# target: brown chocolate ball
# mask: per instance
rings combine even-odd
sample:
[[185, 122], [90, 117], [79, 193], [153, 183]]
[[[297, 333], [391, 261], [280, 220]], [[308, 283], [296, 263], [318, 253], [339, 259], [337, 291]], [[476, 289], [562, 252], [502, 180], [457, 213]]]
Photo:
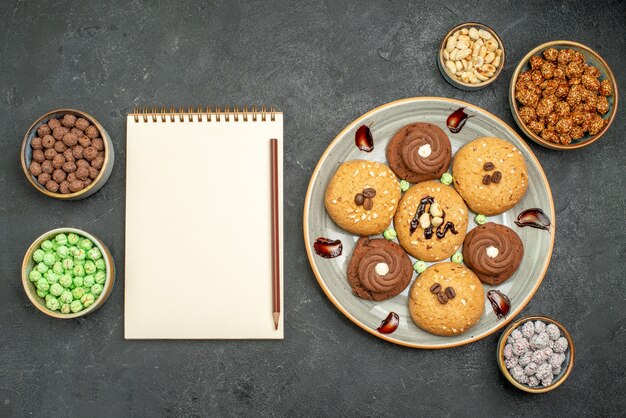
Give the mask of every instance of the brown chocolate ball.
[[68, 128], [70, 128], [74, 127], [77, 117], [71, 114], [66, 114], [61, 121], [62, 125]]
[[39, 163], [43, 163], [45, 160], [45, 158], [43, 150], [39, 149], [33, 151], [32, 158], [35, 161]]
[[61, 141], [56, 141], [54, 147], [55, 150], [59, 153], [63, 153], [67, 148], [67, 146]]
[[72, 150], [68, 148], [63, 153], [63, 155], [66, 161], [69, 162], [74, 162], [75, 160], [75, 159], [72, 153]]
[[76, 161], [76, 164], [77, 168], [80, 167], [85, 167], [89, 168], [91, 166], [89, 162], [84, 159], [80, 159]]
[[46, 189], [50, 191], [51, 192], [56, 193], [59, 189], [59, 184], [53, 180], [49, 180], [45, 185]]
[[89, 168], [88, 166], [89, 172], [89, 178], [93, 180], [95, 180], [98, 175], [100, 171], [99, 170], [94, 168], [90, 166]]
[[84, 131], [88, 128], [90, 124], [86, 119], [82, 118], [78, 118], [76, 121], [75, 126], [79, 129], [83, 131]]
[[46, 160], [40, 164], [43, 172], [46, 173], [51, 174], [54, 170], [54, 168], [50, 160]]
[[63, 164], [62, 169], [67, 173], [73, 173], [77, 168], [75, 163], [73, 162], [67, 162]]
[[31, 141], [31, 147], [33, 150], [42, 149], [43, 147], [42, 142], [42, 138], [38, 137], [34, 137]]
[[52, 162], [52, 166], [56, 169], [61, 169], [66, 160], [62, 154], [58, 154], [53, 158]]
[[67, 174], [66, 180], [71, 183], [73, 181], [77, 180], [74, 172]]
[[47, 160], [51, 160], [58, 154], [54, 148], [49, 148], [44, 151], [44, 155]]
[[44, 172], [37, 177], [38, 182], [42, 185], [44, 185], [49, 181], [51, 180], [51, 175], [48, 173], [46, 173]]
[[60, 126], [56, 128], [55, 127], [52, 134], [55, 139], [59, 140], [63, 139], [64, 135], [70, 131], [65, 127], [61, 126]]
[[52, 148], [56, 142], [54, 137], [50, 135], [47, 135], [42, 138], [42, 144], [43, 148]]
[[82, 146], [77, 144], [73, 147], [72, 148], [72, 153], [77, 160], [82, 159], [83, 157], [83, 148]]
[[103, 151], [104, 149], [104, 142], [102, 138], [96, 138], [91, 141], [91, 145], [99, 151]]
[[87, 161], [91, 161], [95, 159], [98, 155], [98, 150], [94, 147], [86, 147], [83, 152], [83, 156]]
[[70, 192], [69, 185], [70, 183], [66, 180], [62, 182], [61, 181], [59, 189], [60, 193], [65, 194], [71, 193]]
[[83, 167], [78, 167], [75, 173], [77, 179], [83, 181], [88, 178], [89, 173], [89, 169], [87, 167], [81, 166]]
[[51, 118], [47, 123], [51, 130], [53, 130], [61, 126], [61, 122], [57, 119], [55, 118]]
[[91, 166], [99, 170], [101, 169], [104, 163], [104, 156], [102, 155], [98, 155], [95, 159], [91, 161]]
[[78, 143], [78, 137], [74, 134], [70, 132], [68, 132], [62, 137], [63, 141], [64, 144], [69, 147], [72, 147]]
[[49, 135], [53, 132], [47, 124], [44, 124], [40, 126], [37, 129], [38, 136], [43, 137], [46, 135]]
[[70, 132], [74, 134], [78, 137], [80, 138], [80, 136], [84, 135], [84, 132], [81, 130], [75, 127], [73, 128], [71, 128]]
[[43, 171], [42, 172], [41, 166], [38, 162], [34, 161], [32, 161], [29, 167], [30, 174], [36, 177], [40, 175]]
[[96, 127], [92, 125], [90, 125], [85, 131], [85, 133], [90, 139], [94, 139], [98, 137], [99, 137], [99, 133]]
[[84, 187], [84, 185], [82, 181], [78, 180], [74, 180], [69, 183], [69, 187], [70, 191], [74, 193], [79, 191], [83, 189]]
[[80, 135], [78, 139], [78, 143], [84, 148], [91, 146], [92, 142], [86, 135]]
[[66, 174], [63, 170], [59, 169], [55, 169], [53, 173], [52, 174], [52, 179], [58, 183], [60, 183], [65, 180], [67, 175]]

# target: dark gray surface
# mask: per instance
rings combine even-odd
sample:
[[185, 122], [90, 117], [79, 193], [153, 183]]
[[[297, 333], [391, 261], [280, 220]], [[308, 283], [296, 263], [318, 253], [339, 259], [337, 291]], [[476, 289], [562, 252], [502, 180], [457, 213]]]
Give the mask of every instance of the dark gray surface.
[[[391, 100], [420, 95], [442, 96], [471, 101], [514, 125], [507, 103], [507, 84], [517, 61], [536, 44], [555, 39], [574, 39], [595, 48], [609, 63], [623, 86], [626, 67], [626, 6], [616, 1], [550, 3], [549, 7], [502, 1], [428, 3], [386, 2], [218, 2], [202, 5], [190, 2], [117, 2], [110, 6], [98, 1], [62, 2], [10, 1], [0, 5], [0, 111], [0, 214], [2, 239], [0, 243], [0, 416], [177, 415], [291, 415], [459, 416], [468, 415], [616, 416], [624, 413], [626, 318], [623, 308], [626, 270], [624, 104], [609, 132], [597, 143], [581, 151], [555, 152], [530, 144], [544, 168], [553, 190], [558, 226], [553, 258], [545, 280], [523, 314], [547, 314], [564, 323], [576, 342], [576, 364], [569, 380], [556, 391], [542, 395], [527, 395], [510, 386], [500, 374], [495, 361], [496, 334], [468, 346], [440, 351], [420, 351], [392, 345], [365, 333], [341, 315], [323, 295], [309, 267], [302, 240], [303, 201], [310, 174], [326, 146], [345, 125], [364, 112]], [[286, 333], [284, 341], [127, 341], [123, 340], [125, 115], [135, 105], [229, 104], [275, 104], [285, 112], [285, 279]], [[118, 268], [115, 289], [103, 309], [83, 319], [64, 321], [47, 318], [32, 307], [21, 288], [19, 268], [24, 251], [36, 236], [59, 225], [83, 228], [102, 238], [111, 248]], [[82, 202], [59, 202], [40, 195], [24, 179], [18, 159], [21, 138], [31, 122], [45, 111], [66, 106], [82, 109], [96, 117], [110, 133], [116, 146], [116, 165], [109, 181], [100, 192]], [[435, 49], [448, 27], [469, 20], [484, 22], [500, 32], [508, 54], [504, 74], [487, 90], [466, 93], [447, 85], [435, 66]], [[177, 289], [174, 277], [172, 308], [194, 297], [190, 289]], [[237, 156], [212, 156], [209, 149], [200, 162]]]

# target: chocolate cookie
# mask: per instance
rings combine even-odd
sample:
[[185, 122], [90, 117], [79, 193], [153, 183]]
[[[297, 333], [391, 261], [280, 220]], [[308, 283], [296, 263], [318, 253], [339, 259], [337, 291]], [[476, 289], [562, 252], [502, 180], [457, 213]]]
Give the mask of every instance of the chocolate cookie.
[[451, 157], [451, 144], [445, 132], [436, 125], [428, 123], [415, 123], [402, 127], [393, 137], [386, 148], [386, 158], [391, 168], [399, 178], [415, 183], [438, 178], [449, 169]]
[[472, 271], [461, 265], [450, 262], [445, 262], [432, 265], [417, 277], [409, 293], [409, 308], [412, 319], [418, 326], [428, 332], [438, 335], [446, 336], [462, 334], [476, 324], [480, 319], [484, 310], [484, 296], [482, 284]]
[[362, 236], [357, 242], [348, 267], [348, 280], [355, 294], [362, 299], [380, 301], [396, 296], [406, 288], [412, 278], [412, 264], [410, 259], [399, 245], [384, 239], [370, 239]]
[[508, 227], [490, 222], [479, 226], [470, 231], [465, 238], [462, 250], [464, 261], [474, 272], [482, 282], [491, 285], [499, 285], [509, 278], [518, 268], [521, 262], [524, 251], [523, 244], [517, 233]]
[[496, 215], [511, 209], [523, 196], [528, 186], [528, 176], [526, 164], [521, 152], [513, 144], [498, 138], [482, 137], [469, 142], [456, 152], [452, 166], [455, 188], [474, 212], [486, 215]]
[[376, 162], [361, 160], [355, 160], [346, 162], [339, 166], [327, 187], [325, 195], [325, 205], [327, 212], [336, 224], [350, 233], [365, 236], [380, 234], [388, 227], [395, 212], [401, 193], [399, 183], [395, 175], [386, 165]]
[[468, 224], [468, 210], [462, 199], [453, 188], [434, 181], [428, 181], [414, 185], [405, 193], [400, 201], [394, 220], [394, 225], [400, 245], [411, 255], [423, 261], [439, 261], [450, 257], [461, 245], [465, 236]]

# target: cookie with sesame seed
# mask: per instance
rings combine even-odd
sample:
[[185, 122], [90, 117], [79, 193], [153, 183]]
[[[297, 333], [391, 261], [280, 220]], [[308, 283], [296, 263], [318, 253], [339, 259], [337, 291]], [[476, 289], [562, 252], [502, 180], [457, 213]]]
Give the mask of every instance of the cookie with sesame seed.
[[389, 167], [381, 163], [363, 160], [354, 160], [345, 162], [339, 166], [326, 188], [325, 197], [325, 207], [328, 214], [339, 227], [351, 233], [363, 236], [376, 235], [382, 233], [389, 225], [396, 211], [401, 192], [398, 180]]
[[475, 212], [489, 216], [502, 213], [512, 208], [524, 195], [528, 186], [528, 173], [524, 158], [520, 150], [514, 145], [502, 139], [490, 137], [480, 137], [468, 143], [458, 150], [453, 159], [452, 168], [455, 188], [465, 201], [468, 207]]
[[412, 318], [416, 325], [426, 331], [436, 335], [449, 336], [462, 334], [479, 322], [484, 310], [484, 293], [482, 285], [477, 276], [469, 269], [459, 264], [450, 262], [443, 262], [431, 266], [417, 277], [409, 292], [409, 310]]
[[423, 261], [441, 261], [453, 255], [460, 247], [464, 240], [468, 225], [468, 210], [460, 195], [451, 187], [436, 181], [427, 181], [416, 184], [407, 190], [400, 201], [394, 220], [394, 225], [400, 245], [411, 255]]

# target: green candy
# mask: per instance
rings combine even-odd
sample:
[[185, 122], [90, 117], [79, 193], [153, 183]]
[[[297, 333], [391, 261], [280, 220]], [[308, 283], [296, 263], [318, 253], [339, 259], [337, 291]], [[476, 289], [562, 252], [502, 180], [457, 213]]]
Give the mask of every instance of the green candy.
[[62, 262], [58, 261], [53, 265], [52, 270], [53, 272], [60, 275], [64, 273], [64, 270]]
[[48, 294], [48, 291], [44, 291], [37, 289], [36, 291], [37, 295], [41, 298], [45, 298]]
[[53, 245], [52, 241], [48, 240], [44, 240], [41, 244], [41, 249], [46, 252], [52, 252], [53, 250]]
[[102, 270], [103, 272], [106, 268], [106, 265], [104, 260], [103, 259], [99, 259], [95, 261], [95, 265], [97, 269], [98, 270]]
[[383, 237], [388, 240], [392, 240], [396, 238], [397, 237], [397, 233], [393, 227], [388, 227], [383, 233]]
[[80, 265], [76, 265], [73, 269], [74, 276], [78, 276], [82, 277], [85, 276], [85, 271], [84, 267]]
[[84, 281], [83, 278], [84, 277], [78, 276], [76, 277], [74, 277], [73, 282], [74, 287], [78, 288], [79, 287], [83, 286]]
[[75, 313], [80, 312], [83, 308], [83, 306], [80, 300], [75, 300], [71, 302], [70, 307], [71, 312]]
[[69, 255], [69, 251], [68, 247], [64, 246], [59, 246], [56, 251], [57, 255], [62, 259], [64, 259], [68, 257]]
[[441, 176], [440, 181], [442, 184], [449, 185], [451, 184], [453, 180], [453, 176], [449, 173], [446, 172]]
[[59, 284], [65, 288], [68, 288], [72, 286], [73, 282], [73, 280], [71, 276], [67, 274], [63, 274], [59, 279]]
[[67, 258], [62, 261], [62, 267], [66, 270], [70, 270], [74, 267], [74, 263], [72, 259], [71, 258]]
[[90, 240], [86, 238], [83, 239], [79, 241], [78, 247], [83, 249], [86, 251], [93, 247], [93, 242]]
[[61, 305], [58, 300], [54, 297], [51, 298], [46, 300], [46, 307], [51, 310], [59, 310], [61, 306]]
[[55, 252], [59, 246], [59, 245], [56, 241], [52, 241], [52, 252]]
[[410, 184], [409, 182], [405, 180], [401, 180], [400, 183], [400, 187], [401, 191], [405, 192], [410, 188]]
[[83, 278], [83, 286], [86, 287], [91, 288], [95, 283], [95, 279], [93, 275], [88, 275]]
[[56, 243], [60, 246], [64, 246], [67, 244], [68, 240], [67, 235], [61, 233], [57, 235], [56, 235], [55, 239]]
[[455, 263], [462, 264], [463, 262], [463, 256], [461, 252], [457, 252], [451, 257], [451, 261]]
[[60, 302], [68, 304], [72, 302], [74, 299], [72, 295], [71, 291], [67, 290], [63, 290], [63, 291], [59, 297]]
[[106, 279], [106, 276], [104, 272], [100, 271], [99, 271], [95, 273], [94, 278], [96, 283], [101, 285], [105, 283]]
[[37, 282], [40, 278], [41, 280], [42, 276], [40, 272], [35, 269], [34, 269], [30, 271], [29, 276], [29, 280], [32, 282]]
[[100, 284], [94, 284], [90, 289], [92, 294], [96, 296], [100, 295], [101, 294], [103, 290], [103, 286]]
[[98, 260], [102, 258], [102, 254], [100, 250], [96, 247], [93, 247], [88, 251], [87, 256], [90, 259], [96, 261], [94, 260]]
[[72, 246], [68, 247], [69, 250], [71, 255], [74, 256], [77, 254], [78, 254], [79, 248], [76, 246]]
[[94, 295], [87, 293], [81, 298], [81, 302], [85, 308], [86, 308], [94, 303], [95, 299]]
[[70, 305], [69, 303], [65, 303], [61, 305], [61, 313], [65, 314], [69, 314], [71, 311]]
[[55, 255], [51, 253], [47, 253], [44, 255], [43, 262], [46, 266], [51, 267], [56, 261]]
[[83, 266], [86, 274], [91, 274], [95, 273], [97, 269], [95, 263], [92, 261], [91, 260], [87, 260]]
[[81, 287], [75, 287], [71, 292], [74, 299], [78, 300], [82, 298], [83, 295], [84, 297], [85, 292], [83, 288]]
[[46, 279], [44, 278], [40, 278], [36, 283], [36, 284], [37, 289], [48, 292], [50, 285]]
[[74, 256], [74, 261], [79, 260], [84, 260], [86, 257], [86, 253], [84, 249], [79, 248], [75, 253], [73, 256]]
[[477, 214], [474, 219], [475, 219], [475, 221], [478, 225], [482, 225], [485, 223], [486, 223], [487, 218], [485, 215], [481, 214]]
[[54, 283], [50, 286], [49, 291], [49, 293], [54, 296], [59, 296], [64, 292], [64, 288], [58, 283]]
[[80, 238], [77, 234], [73, 233], [69, 233], [67, 237], [67, 243], [71, 245], [72, 246], [74, 246], [79, 242]]
[[58, 283], [60, 276], [53, 272], [54, 271], [49, 270], [46, 275], [46, 278], [50, 284]]
[[38, 249], [34, 251], [33, 256], [33, 260], [37, 263], [42, 262], [44, 257], [45, 253], [42, 249]]
[[47, 272], [49, 268], [45, 263], [41, 262], [39, 263], [38, 263], [36, 267], [37, 271], [38, 271], [42, 274]]
[[420, 260], [417, 260], [413, 265], [413, 268], [419, 275], [427, 269], [427, 266], [425, 262]]
[[77, 266], [83, 266], [84, 268], [85, 261], [87, 260], [83, 259], [75, 259], [74, 261], [74, 265]]

